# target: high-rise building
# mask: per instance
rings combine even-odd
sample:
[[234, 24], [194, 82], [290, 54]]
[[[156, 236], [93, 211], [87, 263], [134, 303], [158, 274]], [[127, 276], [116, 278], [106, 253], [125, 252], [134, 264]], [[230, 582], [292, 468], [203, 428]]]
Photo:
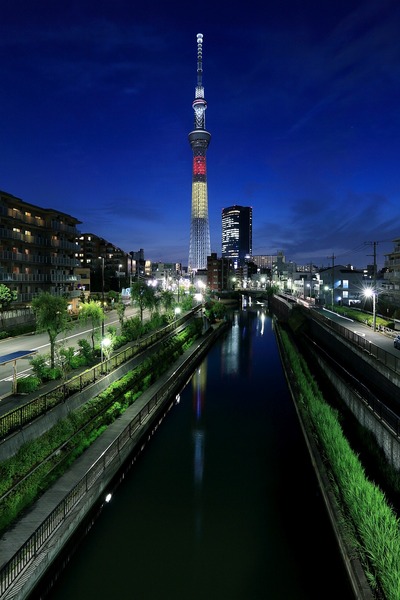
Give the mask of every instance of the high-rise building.
[[205, 112], [207, 105], [204, 95], [204, 88], [202, 82], [202, 51], [203, 35], [199, 33], [197, 37], [197, 85], [195, 89], [195, 98], [192, 105], [194, 110], [194, 130], [189, 133], [189, 140], [193, 153], [191, 221], [189, 257], [188, 268], [190, 274], [200, 269], [207, 269], [207, 258], [211, 252], [208, 210], [208, 198], [206, 168], [206, 153], [211, 136], [205, 128]]
[[250, 258], [252, 254], [252, 208], [235, 205], [222, 209], [222, 257], [230, 260], [234, 269], [243, 266]]

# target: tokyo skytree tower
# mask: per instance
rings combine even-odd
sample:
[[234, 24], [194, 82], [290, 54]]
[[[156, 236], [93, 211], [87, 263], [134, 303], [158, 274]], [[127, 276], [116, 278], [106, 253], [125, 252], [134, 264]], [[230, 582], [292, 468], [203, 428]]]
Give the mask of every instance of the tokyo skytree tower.
[[209, 221], [208, 214], [208, 201], [206, 167], [206, 152], [212, 135], [205, 129], [205, 113], [207, 105], [204, 95], [204, 89], [202, 83], [202, 51], [203, 35], [199, 33], [197, 37], [197, 85], [195, 89], [195, 98], [192, 105], [194, 110], [194, 130], [189, 133], [189, 140], [193, 153], [191, 223], [189, 257], [188, 267], [190, 273], [207, 267], [207, 257], [211, 254]]

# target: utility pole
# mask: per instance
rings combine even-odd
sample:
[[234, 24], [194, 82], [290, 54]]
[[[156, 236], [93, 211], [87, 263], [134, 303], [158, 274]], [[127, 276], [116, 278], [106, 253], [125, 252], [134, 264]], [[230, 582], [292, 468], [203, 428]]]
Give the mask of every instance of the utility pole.
[[[102, 268], [101, 266], [102, 274], [102, 300], [103, 316], [104, 314], [105, 298], [104, 294], [105, 280], [104, 282], [105, 276], [105, 262], [104, 256], [102, 257], [98, 257], [101, 259], [102, 263]], [[104, 319], [103, 317], [102, 324], [102, 340], [104, 337], [105, 332], [104, 327]]]
[[332, 308], [334, 304], [334, 265], [334, 261], [336, 257], [333, 253], [332, 256], [326, 258], [333, 260], [332, 261], [332, 275], [331, 288]]
[[376, 329], [376, 315], [378, 294], [377, 291], [377, 261], [376, 257], [377, 253], [377, 247], [378, 241], [374, 241], [372, 242], [365, 242], [368, 244], [373, 246], [373, 286], [372, 290], [373, 306], [373, 331], [377, 330]]
[[376, 290], [377, 280], [377, 247], [378, 241], [375, 241], [371, 242], [365, 242], [365, 244], [372, 245], [373, 247], [373, 254], [367, 256], [373, 256], [373, 284], [374, 290]]

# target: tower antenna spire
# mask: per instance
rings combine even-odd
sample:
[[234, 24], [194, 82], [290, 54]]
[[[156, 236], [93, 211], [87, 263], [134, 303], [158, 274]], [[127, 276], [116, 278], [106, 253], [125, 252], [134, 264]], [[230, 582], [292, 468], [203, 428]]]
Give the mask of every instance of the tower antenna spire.
[[202, 87], [202, 76], [203, 72], [202, 63], [202, 52], [203, 34], [199, 33], [198, 35], [197, 33], [197, 85], [198, 87]]
[[206, 153], [211, 135], [205, 128], [205, 113], [207, 105], [204, 95], [204, 91], [202, 79], [203, 71], [202, 51], [203, 39], [203, 34], [197, 33], [197, 85], [195, 89], [195, 98], [192, 104], [194, 112], [194, 130], [189, 133], [189, 140], [193, 153], [192, 188], [192, 201], [189, 258], [188, 268], [190, 273], [207, 268], [207, 258], [211, 253], [209, 220], [208, 215], [208, 199], [206, 169]]

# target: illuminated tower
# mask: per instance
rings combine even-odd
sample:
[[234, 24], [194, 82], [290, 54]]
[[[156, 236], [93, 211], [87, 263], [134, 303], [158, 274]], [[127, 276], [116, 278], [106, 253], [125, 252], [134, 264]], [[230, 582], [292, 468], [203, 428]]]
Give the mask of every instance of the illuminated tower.
[[204, 95], [204, 89], [202, 83], [202, 50], [203, 34], [197, 34], [197, 85], [195, 89], [195, 98], [192, 105], [194, 110], [194, 130], [189, 133], [189, 141], [193, 151], [192, 192], [191, 223], [188, 271], [193, 273], [199, 269], [207, 269], [207, 256], [211, 255], [208, 210], [208, 202], [206, 168], [206, 153], [211, 136], [205, 128], [205, 112], [207, 105]]

